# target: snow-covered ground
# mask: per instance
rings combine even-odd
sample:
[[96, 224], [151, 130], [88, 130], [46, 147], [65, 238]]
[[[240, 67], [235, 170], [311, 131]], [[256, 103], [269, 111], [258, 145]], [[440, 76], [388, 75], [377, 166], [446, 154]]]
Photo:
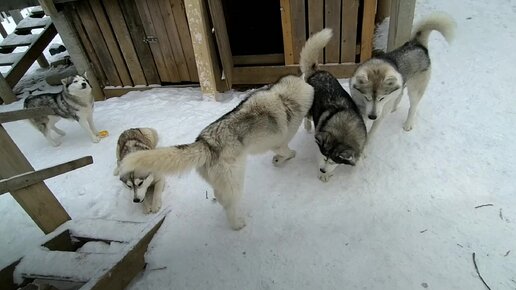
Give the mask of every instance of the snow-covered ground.
[[[485, 289], [474, 268], [471, 254], [475, 252], [479, 270], [492, 289], [516, 289], [516, 136], [513, 127], [516, 122], [516, 109], [514, 72], [516, 39], [516, 1], [475, 1], [424, 0], [416, 3], [416, 20], [435, 10], [448, 11], [458, 22], [457, 38], [450, 47], [437, 32], [430, 39], [430, 52], [433, 63], [433, 76], [420, 108], [415, 129], [407, 134], [401, 127], [408, 109], [408, 102], [405, 98], [399, 110], [388, 117], [368, 149], [368, 157], [354, 168], [340, 168], [329, 184], [317, 180], [316, 146], [312, 135], [301, 129], [290, 144], [298, 155], [283, 168], [274, 168], [271, 163], [272, 153], [249, 158], [242, 207], [247, 217], [247, 227], [237, 232], [230, 230], [221, 207], [212, 201], [212, 189], [195, 173], [168, 177], [162, 205], [172, 210], [151, 243], [146, 256], [148, 267], [131, 285], [132, 289]], [[112, 173], [117, 136], [126, 128], [148, 125], [157, 129], [163, 146], [192, 141], [201, 129], [238, 104], [241, 93], [228, 93], [228, 101], [218, 103], [204, 99], [197, 88], [156, 89], [96, 103], [95, 120], [98, 128], [110, 131], [110, 136], [93, 145], [78, 124], [62, 121], [57, 125], [68, 133], [60, 147], [51, 147], [44, 138], [25, 122], [8, 123], [4, 126], [36, 169], [87, 155], [93, 155], [93, 165], [50, 179], [46, 183], [74, 219], [89, 217], [140, 221], [149, 219]], [[14, 258], [28, 246], [37, 244], [43, 235], [12, 198], [6, 193], [0, 197], [0, 265]], [[0, 106], [0, 111], [16, 110], [23, 105], [19, 102], [8, 106]]]

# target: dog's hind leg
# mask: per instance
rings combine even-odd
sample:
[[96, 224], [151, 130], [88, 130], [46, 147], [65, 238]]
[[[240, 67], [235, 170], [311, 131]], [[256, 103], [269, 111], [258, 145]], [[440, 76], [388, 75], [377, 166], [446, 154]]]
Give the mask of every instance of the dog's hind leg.
[[54, 131], [61, 136], [65, 136], [66, 134], [64, 131], [56, 127], [55, 125], [60, 119], [59, 117], [53, 116], [49, 116], [49, 121], [47, 125], [50, 128]]
[[279, 147], [275, 148], [272, 149], [272, 151], [277, 154], [273, 156], [272, 162], [274, 166], [278, 167], [282, 165], [287, 161], [295, 157], [296, 155], [296, 151], [289, 148], [287, 143]]
[[431, 68], [425, 71], [418, 74], [409, 80], [407, 82], [407, 90], [409, 97], [410, 102], [410, 106], [407, 118], [403, 126], [404, 131], [409, 131], [413, 129], [414, 125], [415, 117], [417, 110], [418, 105], [425, 91], [431, 76]]

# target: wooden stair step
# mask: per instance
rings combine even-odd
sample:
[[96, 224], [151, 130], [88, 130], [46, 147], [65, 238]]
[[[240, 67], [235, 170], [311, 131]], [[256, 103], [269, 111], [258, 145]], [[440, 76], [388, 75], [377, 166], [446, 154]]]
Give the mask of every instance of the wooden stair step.
[[0, 44], [0, 48], [14, 48], [22, 46], [29, 46], [38, 38], [39, 34], [35, 34], [19, 35], [15, 33], [10, 33]]
[[106, 271], [121, 258], [121, 254], [93, 253], [87, 253], [60, 251], [50, 251], [40, 248], [25, 256], [16, 267], [15, 273], [16, 277], [32, 279], [40, 279], [62, 281], [86, 282], [92, 278], [99, 271]]
[[48, 25], [51, 21], [51, 18], [47, 16], [42, 18], [27, 17], [20, 21], [17, 25], [15, 29], [15, 31], [25, 31], [39, 28], [43, 28]]
[[[70, 230], [72, 235], [76, 237], [85, 238], [97, 239], [100, 237], [104, 240], [123, 242], [131, 241], [141, 231], [145, 224], [140, 222], [134, 222], [110, 220], [94, 219], [85, 219], [83, 220], [72, 220], [68, 222], [68, 227]], [[113, 231], [113, 229], [117, 229], [117, 231]]]
[[21, 53], [7, 53], [9, 54], [0, 53], [0, 66], [10, 66], [19, 61], [21, 58], [25, 53], [23, 52], [19, 52]]
[[30, 12], [29, 16], [34, 17], [41, 17], [45, 15], [45, 14], [42, 8], [40, 7], [42, 6], [37, 6], [33, 8], [30, 11]]

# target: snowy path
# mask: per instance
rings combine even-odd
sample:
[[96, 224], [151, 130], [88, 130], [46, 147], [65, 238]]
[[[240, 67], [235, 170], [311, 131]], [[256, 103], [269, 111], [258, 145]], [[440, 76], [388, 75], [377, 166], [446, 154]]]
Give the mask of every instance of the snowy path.
[[[168, 178], [163, 204], [173, 210], [150, 245], [146, 258], [149, 263], [147, 269], [129, 289], [480, 289], [486, 289], [475, 272], [471, 255], [475, 251], [480, 272], [492, 289], [516, 289], [516, 135], [513, 128], [516, 121], [514, 66], [516, 62], [516, 1], [464, 1], [428, 0], [417, 2], [416, 20], [435, 10], [447, 10], [458, 22], [457, 38], [450, 47], [438, 33], [432, 35], [429, 46], [433, 64], [433, 76], [420, 108], [415, 129], [408, 134], [400, 128], [408, 110], [408, 99], [404, 99], [399, 110], [387, 118], [372, 145], [366, 160], [353, 169], [342, 167], [328, 184], [321, 183], [316, 177], [315, 143], [312, 135], [301, 129], [290, 145], [298, 154], [284, 169], [271, 166], [272, 153], [249, 158], [242, 208], [247, 215], [247, 226], [240, 232], [230, 231], [220, 206], [211, 201], [213, 195], [208, 185], [195, 173]], [[112, 174], [116, 139], [123, 129], [138, 126], [152, 126], [161, 134], [160, 146], [192, 141], [203, 127], [238, 104], [238, 97], [223, 103], [203, 101], [198, 89], [158, 89], [141, 93], [135, 93], [96, 104], [95, 119], [98, 128], [108, 130], [111, 136], [94, 145], [76, 123], [62, 121], [57, 125], [68, 133], [61, 147], [53, 148], [25, 122], [10, 123], [5, 126], [36, 169], [86, 155], [94, 156], [94, 165], [48, 180], [48, 185], [73, 218], [94, 217], [134, 220], [147, 219]], [[0, 265], [17, 255], [28, 244], [36, 244], [41, 237], [40, 232], [8, 194], [0, 197]], [[21, 108], [19, 103], [0, 107], [1, 111]], [[494, 206], [474, 208], [489, 202]]]

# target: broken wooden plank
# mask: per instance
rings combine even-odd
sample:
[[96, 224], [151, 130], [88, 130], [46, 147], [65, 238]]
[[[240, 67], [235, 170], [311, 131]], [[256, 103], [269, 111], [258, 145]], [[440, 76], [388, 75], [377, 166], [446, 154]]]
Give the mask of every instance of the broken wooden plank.
[[1, 72], [0, 74], [0, 96], [1, 100], [7, 104], [14, 102], [17, 100], [16, 96], [13, 92], [11, 87], [6, 80], [2, 74]]
[[47, 179], [85, 166], [93, 163], [93, 160], [91, 156], [87, 156], [78, 159], [57, 165], [40, 170], [25, 173], [11, 177], [6, 179], [0, 180], [0, 195], [4, 193], [19, 190], [27, 187], [36, 183], [42, 182]]
[[[308, 20], [309, 36], [310, 36], [320, 31], [324, 28], [324, 2], [317, 0], [308, 0]], [[324, 59], [323, 57], [324, 53], [322, 51], [318, 59], [319, 63], [323, 63]], [[334, 35], [337, 31], [333, 31]]]
[[363, 14], [362, 23], [361, 44], [360, 51], [360, 61], [363, 62], [371, 58], [372, 54], [373, 46], [373, 41], [375, 25], [376, 5], [376, 0], [364, 0]]
[[212, 21], [213, 26], [215, 30], [215, 36], [219, 54], [226, 81], [228, 88], [231, 88], [232, 84], [232, 74], [233, 64], [232, 53], [229, 40], [224, 14], [222, 3], [218, 0], [208, 0], [208, 3]]
[[305, 0], [290, 0], [290, 12], [291, 14], [290, 19], [292, 23], [292, 43], [293, 51], [292, 49], [295, 64], [299, 64], [300, 53], [306, 41], [306, 29], [305, 6]]
[[341, 6], [341, 0], [325, 0], [324, 4], [325, 16], [325, 28], [331, 28], [333, 32], [333, 36], [328, 43], [325, 48], [325, 63], [339, 63], [340, 59], [340, 40]]
[[415, 4], [415, 0], [391, 0], [390, 11], [389, 30], [387, 47], [387, 51], [391, 51], [397, 48], [403, 44], [410, 39], [412, 27], [414, 16]]
[[291, 7], [291, 0], [280, 0], [280, 5], [282, 25], [283, 42], [284, 50], [285, 64], [288, 65], [294, 64], [293, 40], [292, 35]]
[[342, 17], [341, 40], [341, 52], [340, 59], [341, 63], [351, 62], [355, 62], [356, 57], [357, 35], [357, 24], [358, 18], [359, 0], [342, 0]]
[[177, 27], [183, 50], [186, 60], [190, 76], [190, 81], [198, 82], [199, 81], [197, 70], [190, 32], [186, 16], [186, 13], [183, 2], [182, 0], [171, 0], [172, 10], [174, 15], [175, 23]]
[[47, 107], [39, 107], [37, 108], [31, 108], [13, 111], [4, 112], [0, 113], [0, 123], [6, 123], [21, 120], [41, 117], [55, 114], [51, 108]]

